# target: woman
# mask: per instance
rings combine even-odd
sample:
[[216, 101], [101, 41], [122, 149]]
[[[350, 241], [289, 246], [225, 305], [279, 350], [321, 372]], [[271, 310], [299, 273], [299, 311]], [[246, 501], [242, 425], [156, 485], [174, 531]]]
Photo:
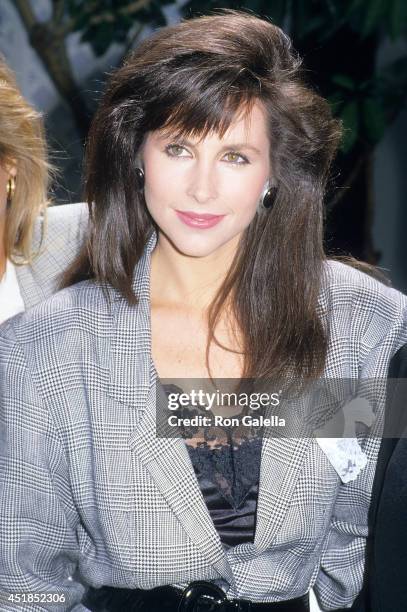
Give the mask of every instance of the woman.
[[45, 218], [49, 178], [54, 172], [47, 159], [46, 147], [42, 118], [21, 95], [13, 74], [0, 57], [0, 322], [34, 305], [49, 296], [56, 290], [59, 276], [75, 256], [79, 248], [86, 225], [86, 211], [82, 205], [54, 207]]
[[[328, 104], [302, 82], [299, 61], [282, 30], [245, 12], [226, 11], [164, 28], [143, 41], [111, 79], [94, 120], [88, 140], [85, 183], [91, 223], [86, 247], [66, 278], [66, 285], [79, 281], [1, 328], [0, 367], [1, 426], [0, 499], [0, 585], [4, 592], [41, 592], [52, 610], [97, 610], [86, 588], [113, 587], [112, 598], [102, 609], [148, 610], [308, 610], [308, 589], [314, 587], [323, 611], [349, 606], [361, 588], [368, 506], [378, 447], [376, 438], [353, 439], [347, 459], [311, 437], [264, 437], [262, 444], [226, 445], [226, 453], [208, 455], [208, 447], [158, 435], [156, 413], [163, 396], [163, 379], [285, 379], [289, 374], [307, 384], [321, 377], [356, 380], [385, 377], [390, 358], [406, 340], [406, 297], [347, 265], [326, 260], [322, 246], [322, 201], [330, 163], [340, 137], [340, 125], [332, 118]], [[26, 610], [44, 609], [32, 599]], [[198, 448], [204, 448], [208, 462], [204, 467]], [[8, 598], [9, 611], [22, 605]]]
[[33, 259], [32, 238], [34, 221], [46, 205], [46, 198], [49, 168], [46, 158], [46, 149], [41, 116], [22, 98], [13, 75], [4, 62], [0, 58], [0, 322], [25, 308], [21, 287], [17, 280], [15, 264], [27, 263]]

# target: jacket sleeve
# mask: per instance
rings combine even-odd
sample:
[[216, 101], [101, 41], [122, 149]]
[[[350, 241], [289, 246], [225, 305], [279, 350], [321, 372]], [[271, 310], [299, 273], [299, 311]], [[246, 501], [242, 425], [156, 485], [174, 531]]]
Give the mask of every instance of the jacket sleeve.
[[0, 609], [10, 612], [70, 611], [84, 612], [88, 609], [80, 603], [86, 588], [73, 577], [78, 561], [79, 553], [76, 529], [79, 519], [73, 504], [67, 474], [67, 464], [61, 440], [27, 367], [22, 349], [15, 337], [12, 323], [18, 316], [0, 326]]
[[72, 262], [79, 252], [86, 234], [88, 219], [87, 207], [84, 203], [49, 206], [45, 219], [41, 217], [37, 218], [34, 229], [33, 242], [33, 250], [37, 255], [30, 264], [15, 267], [22, 296], [27, 309], [48, 298], [58, 290], [62, 274]]
[[374, 396], [377, 400], [375, 422], [372, 429], [373, 434], [358, 439], [360, 445], [367, 458], [367, 464], [355, 480], [340, 484], [339, 491], [332, 510], [329, 530], [325, 537], [319, 570], [314, 587], [319, 606], [325, 611], [350, 608], [361, 590], [364, 576], [366, 545], [370, 529], [368, 518], [372, 494], [373, 483], [381, 442], [386, 402], [386, 378], [391, 357], [407, 340], [407, 310], [405, 296], [392, 317], [386, 313], [388, 317], [386, 325], [376, 317], [372, 318], [364, 335], [361, 344], [364, 354], [360, 364], [360, 378], [374, 389]]
[[372, 483], [380, 442], [379, 438], [371, 438], [363, 449], [368, 458], [368, 463], [358, 476], [356, 480], [341, 484], [331, 517], [330, 526], [324, 542], [320, 566], [314, 589], [321, 610], [328, 611], [351, 607], [362, 587], [365, 559], [365, 551], [368, 534], [368, 513]]

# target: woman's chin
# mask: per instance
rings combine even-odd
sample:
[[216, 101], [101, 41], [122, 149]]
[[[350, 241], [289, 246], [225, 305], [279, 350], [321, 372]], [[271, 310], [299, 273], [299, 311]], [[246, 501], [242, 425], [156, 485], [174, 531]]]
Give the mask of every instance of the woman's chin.
[[187, 236], [183, 235], [170, 235], [166, 234], [167, 239], [175, 250], [181, 254], [191, 257], [206, 257], [212, 255], [225, 245], [225, 239], [214, 239], [214, 237], [200, 235], [195, 232], [191, 232], [191, 235]]
[[174, 245], [178, 252], [186, 256], [199, 258], [209, 256], [217, 252], [221, 245], [205, 244], [189, 244], [184, 241], [177, 241]]

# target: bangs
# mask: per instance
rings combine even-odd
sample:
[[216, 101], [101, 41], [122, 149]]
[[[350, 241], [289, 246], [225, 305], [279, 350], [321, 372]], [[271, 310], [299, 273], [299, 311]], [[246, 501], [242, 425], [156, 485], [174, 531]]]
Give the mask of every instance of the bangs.
[[165, 136], [185, 137], [189, 136], [204, 139], [210, 132], [215, 132], [222, 138], [232, 123], [249, 115], [256, 100], [260, 98], [261, 87], [258, 78], [247, 68], [241, 68], [237, 71], [227, 67], [215, 69], [211, 66], [194, 57], [194, 61], [186, 62], [181, 70], [179, 64], [175, 69], [169, 70], [164, 79], [165, 86], [158, 88], [159, 92], [153, 103], [149, 116], [155, 118], [153, 130], [159, 130]]
[[165, 138], [170, 136], [176, 138], [189, 137], [196, 138], [202, 140], [215, 131], [222, 139], [229, 128], [231, 124], [237, 121], [248, 117], [256, 100], [254, 96], [250, 97], [248, 96], [243, 98], [229, 97], [222, 106], [213, 102], [200, 108], [193, 106], [187, 108], [182, 103], [172, 111], [164, 124], [159, 130]]

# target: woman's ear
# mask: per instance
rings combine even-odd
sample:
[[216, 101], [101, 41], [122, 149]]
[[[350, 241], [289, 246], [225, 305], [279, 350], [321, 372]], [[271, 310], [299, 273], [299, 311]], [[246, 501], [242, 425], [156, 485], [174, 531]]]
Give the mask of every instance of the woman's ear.
[[2, 166], [5, 172], [10, 176], [14, 178], [16, 178], [17, 174], [17, 160], [14, 158], [11, 159], [3, 163]]
[[272, 187], [273, 187], [273, 181], [270, 179], [268, 179], [265, 184], [261, 196], [262, 200], [268, 190]]

